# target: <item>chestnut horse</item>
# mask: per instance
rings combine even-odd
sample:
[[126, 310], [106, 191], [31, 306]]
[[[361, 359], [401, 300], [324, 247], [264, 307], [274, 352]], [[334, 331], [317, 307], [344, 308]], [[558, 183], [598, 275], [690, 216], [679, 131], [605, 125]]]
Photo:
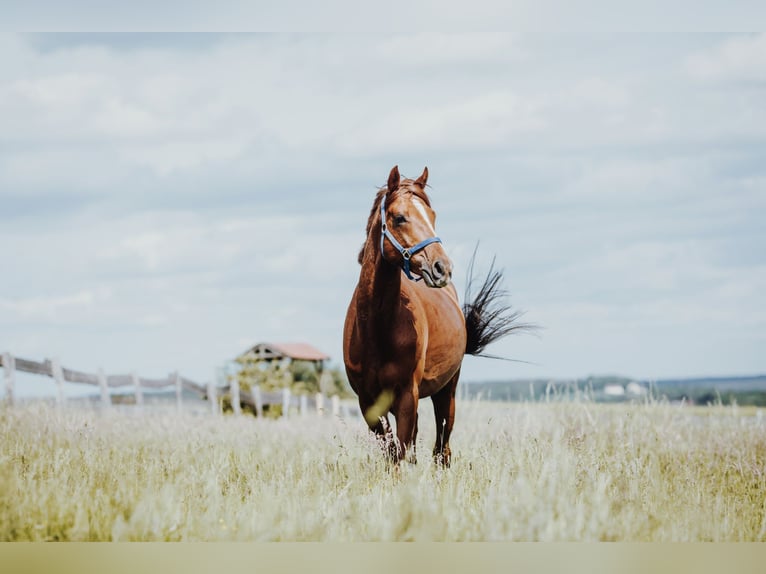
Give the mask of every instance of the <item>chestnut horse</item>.
[[487, 344], [523, 326], [514, 323], [520, 314], [496, 303], [503, 292], [497, 287], [502, 274], [491, 270], [475, 299], [461, 308], [452, 279], [453, 265], [435, 232], [435, 213], [425, 189], [428, 176], [427, 167], [417, 180], [401, 179], [397, 165], [389, 173], [387, 184], [377, 194], [367, 224], [367, 237], [359, 256], [360, 276], [346, 315], [343, 340], [345, 369], [351, 386], [358, 396], [360, 407], [369, 427], [383, 440], [389, 427], [388, 412], [396, 419], [396, 440], [388, 441], [388, 455], [396, 464], [409, 452], [413, 461], [418, 424], [418, 400], [430, 396], [433, 404], [437, 430], [433, 454], [436, 462], [449, 466], [451, 456], [449, 442], [455, 415], [455, 394], [464, 354], [480, 354]]

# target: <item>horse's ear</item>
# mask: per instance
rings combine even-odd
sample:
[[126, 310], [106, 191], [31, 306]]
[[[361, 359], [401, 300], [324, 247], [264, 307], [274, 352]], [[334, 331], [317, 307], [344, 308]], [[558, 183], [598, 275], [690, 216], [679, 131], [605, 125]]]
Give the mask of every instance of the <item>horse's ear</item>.
[[428, 176], [428, 169], [426, 166], [421, 176], [415, 181], [415, 184], [419, 185], [420, 187], [424, 188], [427, 182]]
[[400, 181], [400, 176], [397, 164], [391, 170], [388, 179], [387, 186], [390, 193], [398, 189]]

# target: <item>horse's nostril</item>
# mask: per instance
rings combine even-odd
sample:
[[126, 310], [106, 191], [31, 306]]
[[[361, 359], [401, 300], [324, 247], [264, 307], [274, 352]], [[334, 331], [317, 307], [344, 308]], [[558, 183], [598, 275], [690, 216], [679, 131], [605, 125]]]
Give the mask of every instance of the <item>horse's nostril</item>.
[[433, 268], [436, 276], [440, 277], [444, 276], [445, 271], [442, 262], [438, 259], [434, 264]]

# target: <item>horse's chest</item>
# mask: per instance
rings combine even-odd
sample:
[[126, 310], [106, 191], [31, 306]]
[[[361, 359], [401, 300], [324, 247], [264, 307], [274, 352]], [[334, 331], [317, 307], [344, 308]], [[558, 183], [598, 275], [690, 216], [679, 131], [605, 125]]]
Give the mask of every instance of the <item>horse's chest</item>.
[[421, 293], [409, 284], [400, 294], [399, 304], [381, 313], [374, 306], [354, 305], [346, 324], [347, 345], [346, 364], [352, 388], [363, 387], [372, 391], [414, 384], [419, 387], [421, 396], [428, 396], [440, 390], [454, 375], [458, 370], [465, 352], [465, 323], [459, 306], [445, 293], [425, 291]]

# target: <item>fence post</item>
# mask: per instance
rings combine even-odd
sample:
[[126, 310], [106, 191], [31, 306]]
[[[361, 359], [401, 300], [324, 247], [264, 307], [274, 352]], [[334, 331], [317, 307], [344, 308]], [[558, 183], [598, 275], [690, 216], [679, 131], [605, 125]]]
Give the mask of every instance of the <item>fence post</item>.
[[321, 417], [324, 413], [324, 397], [321, 392], [317, 392], [315, 397], [316, 403], [316, 410], [317, 412]]
[[251, 393], [255, 407], [257, 417], [262, 418], [263, 416], [263, 405], [260, 386], [258, 385], [253, 385], [251, 388]]
[[102, 406], [106, 409], [110, 408], [111, 404], [110, 395], [106, 378], [103, 368], [99, 368], [98, 375], [99, 386], [100, 388]]
[[182, 410], [182, 386], [181, 377], [177, 371], [170, 375], [174, 380], [176, 396], [176, 401], [177, 411], [180, 413]]
[[207, 398], [210, 403], [211, 409], [211, 413], [216, 416], [219, 412], [218, 406], [216, 389], [215, 382], [211, 380], [207, 384]]
[[3, 362], [6, 394], [5, 392], [5, 402], [12, 406], [15, 402], [14, 392], [15, 382], [15, 359], [9, 352], [3, 353]]
[[139, 377], [137, 375], [134, 371], [131, 375], [134, 387], [135, 397], [135, 403], [137, 407], [143, 407], [143, 395]]
[[290, 404], [291, 392], [289, 388], [283, 388], [283, 396], [282, 407], [283, 409], [282, 414], [283, 418], [287, 418], [288, 416]]
[[332, 399], [332, 414], [337, 417], [340, 416], [340, 399], [338, 395], [333, 395], [331, 401]]
[[64, 381], [63, 371], [59, 357], [54, 357], [51, 361], [51, 373], [56, 383], [58, 392], [57, 397], [57, 407], [63, 407], [66, 403]]
[[230, 385], [230, 394], [231, 404], [234, 415], [241, 415], [240, 391], [239, 380], [235, 375], [231, 380]]

